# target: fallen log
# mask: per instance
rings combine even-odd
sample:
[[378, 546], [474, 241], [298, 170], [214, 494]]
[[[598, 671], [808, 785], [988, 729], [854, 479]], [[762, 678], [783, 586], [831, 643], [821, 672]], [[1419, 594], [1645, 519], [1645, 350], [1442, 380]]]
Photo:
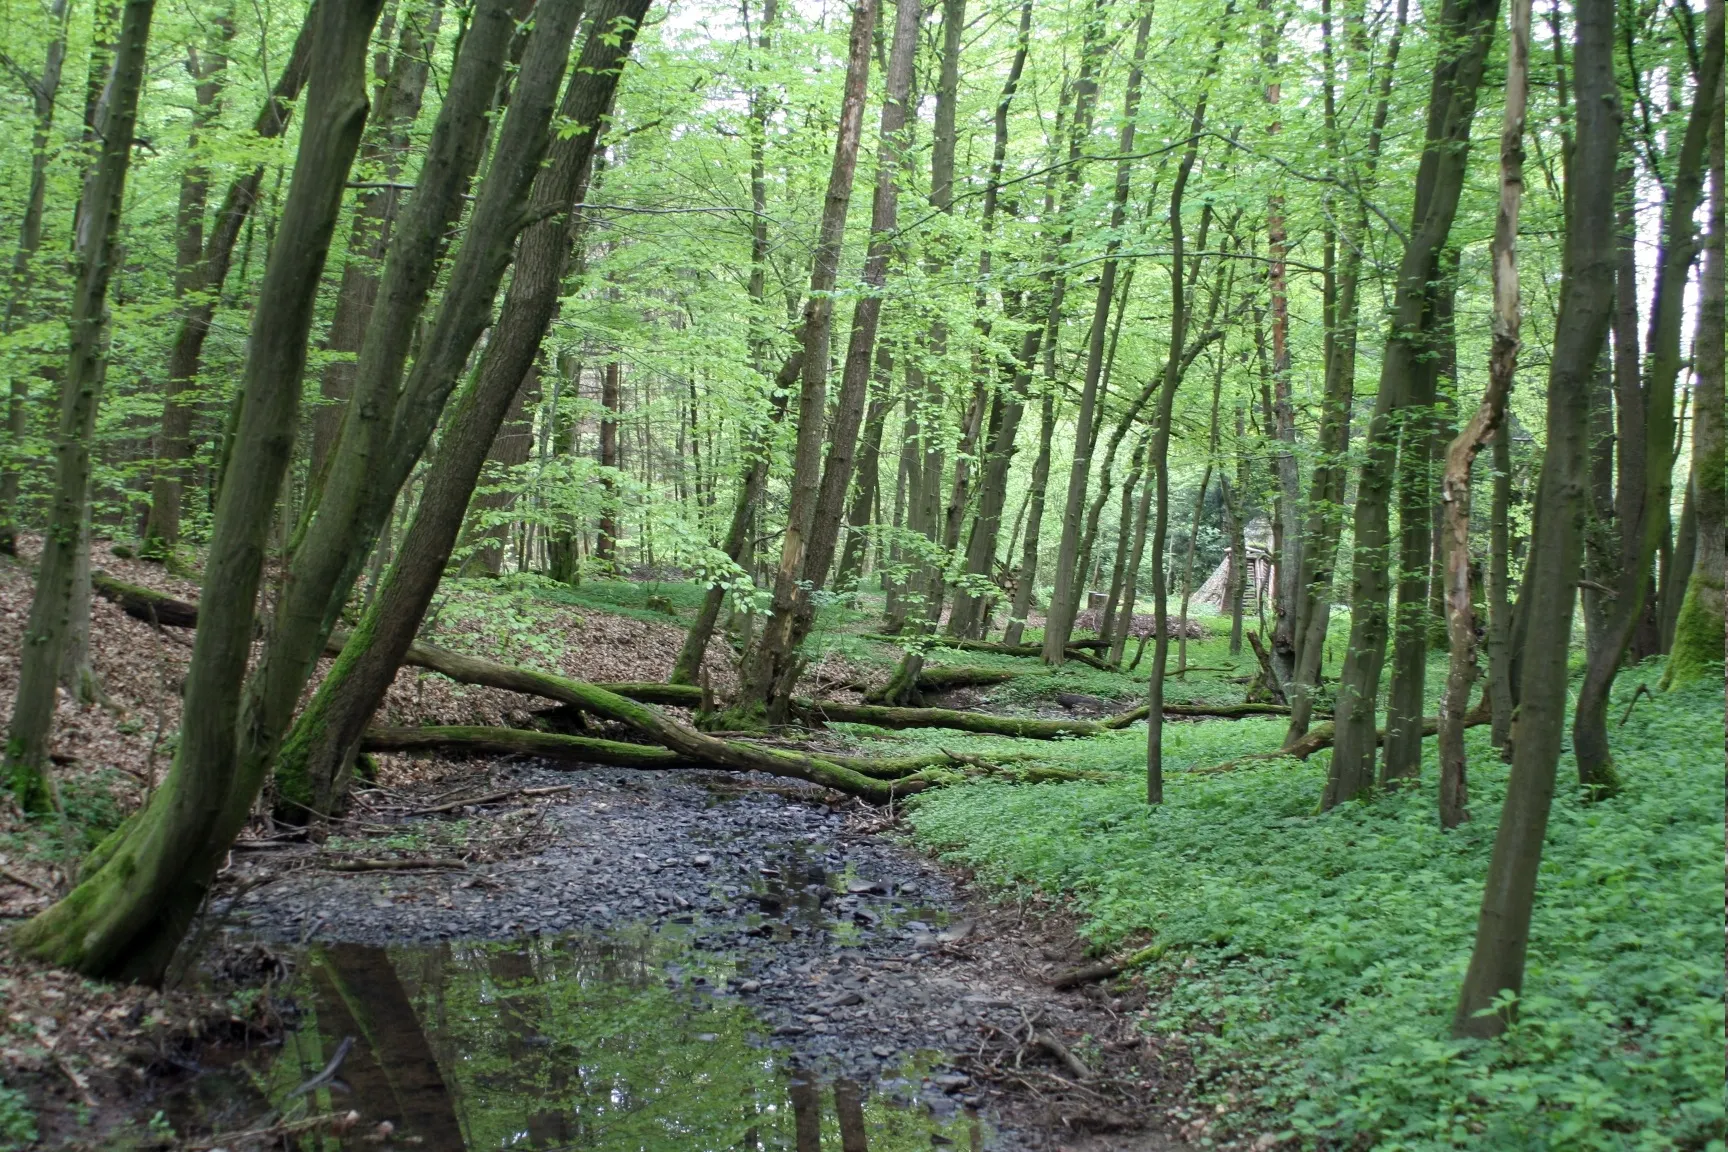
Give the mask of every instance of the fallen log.
[[1168, 944], [1153, 944], [1129, 954], [1074, 968], [1061, 973], [1051, 980], [1052, 987], [1060, 990], [1073, 988], [1089, 983], [1116, 977], [1132, 969], [1162, 957], [1170, 949]]
[[[998, 685], [1029, 674], [1023, 671], [972, 667], [935, 665], [923, 667], [914, 688], [918, 695], [943, 693], [964, 688]], [[865, 692], [865, 702], [873, 704], [883, 704], [889, 684]]]
[[[1219, 765], [1189, 770], [1199, 774], [1212, 774], [1232, 771], [1262, 763], [1285, 759], [1305, 760], [1317, 752], [1332, 746], [1335, 738], [1335, 725], [1330, 721], [1311, 726], [1307, 734], [1275, 752], [1252, 754]], [[1463, 716], [1464, 728], [1478, 727], [1490, 723], [1492, 718], [1488, 696], [1485, 692], [1477, 706]], [[1439, 726], [1439, 717], [1430, 716], [1422, 718], [1422, 736], [1436, 736]], [[1376, 746], [1383, 744], [1387, 735], [1386, 728], [1376, 730]]]
[[918, 728], [945, 728], [958, 731], [1032, 739], [1051, 739], [1069, 736], [1093, 736], [1103, 730], [1099, 722], [1077, 719], [1049, 719], [1012, 717], [936, 708], [898, 707], [799, 699], [793, 703], [799, 712], [817, 721], [867, 724], [891, 730]]
[[[930, 645], [932, 650], [940, 649], [1034, 658], [1042, 657], [1042, 647], [1029, 644], [1012, 645], [996, 642], [970, 640], [944, 636], [933, 639]], [[1083, 639], [1069, 642], [1064, 649], [1066, 658], [1085, 663], [1101, 670], [1110, 670], [1109, 665], [1091, 653], [1109, 648], [1109, 640]], [[897, 645], [904, 643], [906, 638], [883, 634], [864, 634], [865, 639]]]
[[[723, 742], [769, 756], [750, 768], [723, 764], [682, 754], [665, 747], [520, 729], [481, 726], [373, 727], [362, 737], [362, 752], [436, 752], [494, 755], [527, 755], [555, 762], [658, 771], [727, 769], [793, 777], [867, 799], [897, 785], [911, 785], [900, 790], [904, 793], [952, 780], [955, 772], [970, 776], [989, 775], [1027, 783], [1102, 780], [1101, 774], [1044, 765], [1012, 766], [947, 751], [892, 758], [868, 758], [826, 753], [818, 757], [732, 741]], [[485, 802], [492, 796], [455, 801], [431, 812]], [[852, 774], [874, 786], [860, 790], [834, 772]], [[828, 773], [804, 768], [808, 762], [827, 766]]]
[[198, 606], [153, 590], [118, 580], [99, 570], [91, 573], [91, 590], [121, 608], [126, 614], [149, 624], [177, 628], [197, 628]]
[[[1180, 716], [1234, 719], [1263, 715], [1289, 715], [1289, 705], [1251, 702], [1247, 703], [1213, 705], [1165, 703], [1161, 709], [1166, 716]], [[1147, 719], [1150, 705], [1142, 705], [1099, 722], [1103, 728], [1113, 730], [1123, 729], [1140, 720]]]

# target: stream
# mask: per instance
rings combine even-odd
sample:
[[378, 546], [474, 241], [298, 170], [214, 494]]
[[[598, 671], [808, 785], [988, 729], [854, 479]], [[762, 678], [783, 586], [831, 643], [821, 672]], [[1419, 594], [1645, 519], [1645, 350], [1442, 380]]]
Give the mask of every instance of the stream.
[[[1047, 1116], [1008, 1100], [980, 1060], [1038, 1026], [1093, 1047], [1122, 1015], [1083, 997], [1061, 1005], [1042, 979], [1058, 953], [1023, 942], [967, 905], [940, 867], [875, 830], [876, 815], [711, 774], [555, 770], [532, 763], [501, 763], [473, 786], [565, 790], [486, 809], [488, 834], [531, 825], [534, 851], [458, 870], [335, 873], [294, 866], [304, 846], [235, 854], [239, 897], [219, 911], [226, 955], [251, 949], [281, 967], [282, 1040], [257, 1047], [208, 1045], [158, 1086], [145, 1108], [184, 1138], [237, 1133], [353, 1111], [358, 1118], [298, 1136], [300, 1147], [361, 1149], [406, 1142], [422, 1149], [765, 1150], [891, 1152], [902, 1149], [1167, 1148], [1161, 1141], [1073, 1143], [1075, 1137], [1139, 1127], [1108, 1107], [1079, 1103]], [[355, 845], [372, 853], [432, 823], [476, 816], [460, 810], [400, 822], [401, 832]], [[1059, 1087], [1067, 1070], [1038, 1072]]]

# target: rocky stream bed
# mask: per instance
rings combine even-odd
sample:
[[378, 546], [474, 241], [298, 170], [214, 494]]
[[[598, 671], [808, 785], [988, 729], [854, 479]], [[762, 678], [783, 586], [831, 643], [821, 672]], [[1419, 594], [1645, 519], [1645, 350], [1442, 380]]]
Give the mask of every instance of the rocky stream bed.
[[[375, 810], [354, 837], [314, 848], [291, 840], [242, 846], [216, 914], [227, 954], [249, 947], [283, 965], [284, 1040], [253, 1051], [212, 1048], [163, 1083], [153, 1102], [180, 1131], [234, 1131], [289, 1114], [286, 1092], [360, 1114], [352, 1133], [453, 1149], [497, 1146], [592, 1148], [816, 1147], [823, 1127], [844, 1151], [957, 1146], [997, 1149], [1164, 1149], [1185, 1147], [1167, 1135], [1194, 1115], [1179, 1105], [1182, 1053], [1160, 1049], [1138, 1025], [1143, 998], [1094, 985], [1057, 992], [1049, 977], [1083, 959], [1078, 943], [1059, 921], [983, 900], [942, 867], [900, 841], [882, 812], [766, 781], [701, 772], [559, 771], [528, 761], [468, 770], [457, 800]], [[452, 847], [479, 849], [459, 867]]]

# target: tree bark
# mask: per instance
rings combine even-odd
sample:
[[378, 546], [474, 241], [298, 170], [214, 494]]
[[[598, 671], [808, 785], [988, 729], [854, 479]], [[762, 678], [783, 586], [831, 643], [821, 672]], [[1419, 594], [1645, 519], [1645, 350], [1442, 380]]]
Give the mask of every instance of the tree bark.
[[[1292, 716], [1287, 743], [1301, 738], [1310, 722], [1313, 692], [1319, 685], [1327, 634], [1329, 630], [1337, 555], [1344, 520], [1347, 468], [1344, 457], [1349, 445], [1358, 331], [1358, 306], [1363, 247], [1368, 241], [1368, 208], [1360, 196], [1342, 237], [1344, 248], [1336, 269], [1332, 315], [1327, 334], [1321, 422], [1317, 442], [1317, 459], [1311, 471], [1296, 627], [1296, 662], [1290, 689]], [[1390, 108], [1390, 95], [1408, 13], [1408, 0], [1399, 0], [1379, 82], [1361, 177], [1364, 197], [1373, 183]], [[1329, 147], [1335, 158], [1341, 149], [1331, 83], [1326, 90]], [[1353, 19], [1362, 60], [1368, 61], [1366, 30], [1359, 17]]]
[[1133, 166], [1127, 157], [1132, 154], [1152, 11], [1146, 6], [1138, 19], [1133, 59], [1126, 81], [1115, 178], [1110, 219], [1110, 239], [1106, 242], [1095, 300], [1080, 398], [1076, 416], [1076, 442], [1069, 477], [1053, 589], [1044, 632], [1044, 657], [1047, 663], [1060, 666], [1079, 602], [1076, 569], [1090, 559], [1081, 553], [1081, 528], [1091, 470], [1092, 432], [1104, 363], [1106, 340], [1115, 288]]
[[[155, 0], [126, 0], [115, 49], [113, 66], [96, 131], [100, 153], [86, 177], [80, 201], [75, 254], [75, 286], [70, 306], [68, 362], [62, 381], [54, 456], [54, 488], [34, 592], [19, 657], [19, 681], [5, 747], [4, 769], [19, 806], [27, 813], [42, 813], [56, 806], [47, 773], [49, 739], [62, 663], [77, 614], [88, 609], [75, 603], [80, 590], [88, 598], [88, 501], [92, 445], [108, 354], [108, 288], [113, 268]], [[79, 581], [79, 554], [83, 554], [85, 581]]]
[[850, 34], [847, 69], [835, 145], [811, 273], [810, 288], [801, 323], [803, 358], [791, 500], [772, 592], [772, 616], [743, 662], [739, 706], [745, 712], [764, 711], [795, 653], [790, 643], [794, 610], [819, 492], [832, 322], [833, 294], [856, 167], [870, 62], [871, 33], [875, 23], [877, 0], [856, 0]]
[[[31, 140], [31, 172], [17, 247], [6, 286], [6, 305], [0, 321], [0, 336], [9, 336], [26, 314], [28, 299], [33, 283], [33, 261], [41, 240], [53, 119], [65, 60], [69, 6], [68, 0], [53, 0], [48, 15], [54, 30], [46, 49], [42, 69], [29, 85], [34, 119]], [[28, 433], [27, 386], [24, 376], [16, 374], [10, 382], [7, 404], [7, 443], [5, 456], [0, 461], [0, 553], [15, 555], [20, 456]]]
[[596, 561], [609, 573], [615, 571], [617, 564], [617, 542], [619, 533], [618, 478], [620, 467], [619, 420], [622, 410], [622, 364], [613, 358], [604, 367], [601, 384], [601, 415], [599, 425], [598, 447], [602, 489], [602, 509], [597, 522], [594, 555]]
[[1445, 580], [1449, 654], [1448, 676], [1439, 714], [1439, 817], [1442, 828], [1453, 828], [1469, 818], [1463, 723], [1477, 671], [1476, 620], [1471, 593], [1470, 528], [1472, 467], [1486, 440], [1507, 437], [1505, 410], [1515, 378], [1521, 326], [1517, 256], [1517, 234], [1523, 187], [1523, 135], [1527, 103], [1531, 0], [1512, 0], [1508, 16], [1508, 60], [1500, 154], [1500, 194], [1491, 254], [1494, 304], [1488, 387], [1474, 415], [1447, 449], [1441, 492], [1447, 537]]
[[357, 165], [362, 180], [387, 186], [360, 189], [356, 198], [347, 251], [325, 348], [339, 355], [326, 364], [320, 376], [321, 404], [312, 412], [312, 436], [308, 472], [316, 488], [341, 430], [348, 401], [353, 391], [359, 353], [380, 289], [380, 270], [389, 253], [394, 223], [402, 207], [403, 191], [397, 186], [409, 157], [412, 130], [419, 115], [443, 13], [443, 0], [406, 5], [399, 17], [398, 47], [377, 96]]
[[474, 380], [457, 398], [413, 520], [375, 598], [356, 627], [354, 635], [285, 740], [277, 767], [278, 805], [299, 813], [332, 811], [343, 799], [353, 746], [385, 695], [434, 595], [461, 528], [467, 504], [496, 431], [555, 314], [567, 265], [581, 225], [576, 209], [585, 193], [602, 123], [650, 0], [611, 0], [598, 6], [559, 111], [561, 120], [580, 129], [559, 138], [535, 184], [528, 214], [537, 220], [519, 238], [511, 284]]
[[[1709, 234], [1705, 244], [1699, 307], [1694, 344], [1694, 420], [1692, 432], [1691, 503], [1694, 509], [1696, 550], [1662, 682], [1664, 687], [1673, 687], [1708, 678], [1724, 651], [1724, 189], [1723, 86], [1719, 69], [1710, 144]], [[1712, 0], [1720, 36], [1722, 0]]]
[[[190, 439], [195, 409], [184, 395], [196, 385], [204, 346], [241, 232], [259, 198], [266, 165], [257, 164], [229, 184], [198, 262], [195, 287], [185, 296], [170, 358], [155, 452], [157, 463], [152, 479], [150, 510], [142, 533], [145, 554], [168, 552], [178, 542], [186, 461], [191, 453]], [[315, 0], [299, 33], [287, 63], [253, 125], [253, 133], [262, 140], [278, 138], [286, 131], [293, 107], [309, 75], [318, 4]]]
[[1521, 990], [1538, 871], [1561, 748], [1568, 689], [1566, 662], [1583, 549], [1582, 516], [1588, 478], [1589, 392], [1609, 327], [1614, 298], [1613, 171], [1620, 121], [1613, 63], [1614, 5], [1611, 0], [1581, 0], [1575, 7], [1576, 140], [1570, 167], [1565, 285], [1554, 340], [1548, 383], [1547, 439], [1523, 609], [1530, 616], [1511, 776], [1485, 884], [1475, 945], [1453, 1021], [1454, 1035], [1484, 1037], [1501, 1033], [1516, 1010], [1515, 1001], [1500, 1009], [1498, 999]]
[[[855, 306], [839, 392], [831, 417], [830, 440], [813, 513], [798, 594], [793, 598], [787, 646], [795, 652], [815, 624], [816, 603], [810, 592], [824, 586], [833, 561], [852, 477], [854, 455], [878, 342], [883, 289], [887, 281], [897, 225], [900, 178], [907, 141], [908, 106], [921, 10], [919, 0], [897, 0], [893, 35], [884, 81], [884, 96], [879, 125], [879, 151], [870, 230], [862, 276], [862, 295]], [[784, 662], [772, 690], [775, 699], [789, 695], [797, 678], [798, 661]], [[771, 619], [767, 627], [771, 633], [779, 626]]]
[[1397, 272], [1395, 304], [1382, 362], [1380, 389], [1368, 435], [1368, 454], [1362, 466], [1354, 515], [1355, 549], [1352, 561], [1351, 635], [1339, 684], [1335, 726], [1338, 735], [1323, 801], [1325, 809], [1366, 792], [1373, 784], [1375, 713], [1387, 635], [1388, 549], [1388, 499], [1393, 474], [1394, 418], [1406, 405], [1426, 342], [1425, 323], [1429, 316], [1441, 252], [1447, 243], [1465, 175], [1470, 128], [1498, 8], [1497, 0], [1446, 0], [1437, 28], [1450, 56], [1436, 69], [1430, 92], [1426, 146], [1420, 162], [1411, 231]]
[[[173, 767], [146, 807], [87, 860], [83, 880], [70, 894], [15, 931], [13, 946], [26, 954], [97, 977], [159, 981], [203, 897], [214, 832], [225, 807], [249, 808], [252, 796], [233, 806], [238, 715], [255, 624], [255, 604], [272, 517], [292, 448], [314, 298], [366, 113], [364, 59], [381, 0], [317, 6], [309, 93], [293, 179], [260, 293], [232, 436], [234, 454], [252, 466], [232, 473], [220, 491], [204, 586], [206, 604], [184, 690], [184, 718]], [[216, 850], [217, 863], [232, 837]]]
[[1723, 7], [1715, 2], [1707, 11], [1704, 43], [1696, 78], [1696, 89], [1668, 195], [1647, 343], [1646, 377], [1642, 400], [1644, 432], [1644, 487], [1628, 497], [1640, 504], [1636, 526], [1622, 521], [1622, 563], [1611, 624], [1595, 659], [1588, 662], [1578, 696], [1572, 732], [1579, 782], [1597, 796], [1611, 795], [1620, 787], [1607, 736], [1607, 708], [1619, 665], [1642, 621], [1650, 596], [1652, 563], [1668, 528], [1675, 432], [1674, 391], [1681, 364], [1680, 339], [1687, 283], [1698, 248], [1693, 221], [1701, 197], [1713, 124], [1718, 119], [1715, 93], [1721, 83], [1724, 63]]

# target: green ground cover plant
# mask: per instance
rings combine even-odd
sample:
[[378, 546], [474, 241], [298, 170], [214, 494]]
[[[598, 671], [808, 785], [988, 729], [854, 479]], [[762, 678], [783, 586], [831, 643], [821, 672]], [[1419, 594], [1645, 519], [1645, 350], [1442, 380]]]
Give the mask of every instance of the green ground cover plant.
[[[1716, 748], [1724, 719], [1720, 687], [1711, 683], [1641, 701], [1614, 741], [1627, 788], [1615, 799], [1590, 805], [1564, 786], [1550, 823], [1520, 1022], [1500, 1041], [1452, 1041], [1447, 1028], [1468, 954], [1507, 772], [1480, 728], [1470, 734], [1473, 821], [1449, 834], [1438, 829], [1431, 743], [1421, 785], [1317, 814], [1326, 756], [1221, 774], [1174, 774], [1164, 807], [1148, 811], [1142, 802], [1143, 731], [1061, 744], [1066, 763], [1116, 773], [1116, 783], [1009, 787], [986, 782], [917, 797], [909, 812], [916, 839], [1001, 887], [1030, 885], [1071, 902], [1100, 951], [1152, 940], [1169, 948], [1144, 976], [1161, 994], [1145, 1026], [1189, 1039], [1206, 1102], [1229, 1104], [1221, 1129], [1278, 1118], [1307, 1144], [1376, 1148], [1621, 1149], [1720, 1148], [1723, 1134], [1723, 791]], [[1192, 769], [1277, 745], [1280, 721], [1178, 725], [1166, 738], [1167, 764]]]

